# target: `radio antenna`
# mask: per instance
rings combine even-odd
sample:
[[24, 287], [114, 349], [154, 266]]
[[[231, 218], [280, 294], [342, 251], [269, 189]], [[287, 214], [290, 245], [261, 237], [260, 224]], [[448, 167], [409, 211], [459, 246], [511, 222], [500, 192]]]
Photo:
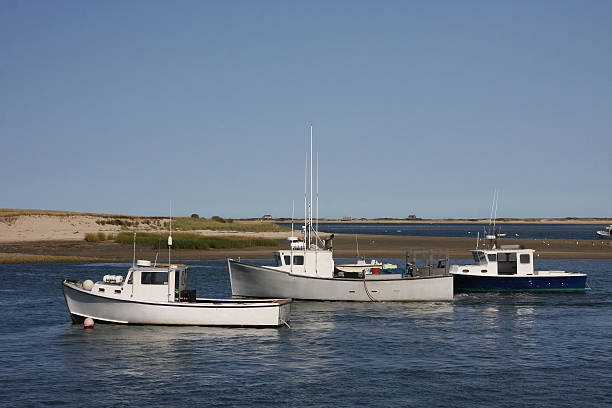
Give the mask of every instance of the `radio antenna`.
[[170, 271], [171, 263], [171, 255], [172, 237], [171, 233], [172, 229], [172, 201], [170, 201], [170, 212], [169, 227], [168, 246], [168, 257], [169, 261], [168, 262], [169, 269]]
[[136, 231], [134, 231], [133, 240], [133, 268], [136, 264]]

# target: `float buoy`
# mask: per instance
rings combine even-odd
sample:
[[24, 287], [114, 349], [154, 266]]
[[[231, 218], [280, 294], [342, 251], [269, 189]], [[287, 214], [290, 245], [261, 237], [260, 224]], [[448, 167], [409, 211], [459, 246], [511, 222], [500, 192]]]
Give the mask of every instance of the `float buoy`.
[[94, 326], [94, 320], [91, 318], [89, 317], [84, 320], [84, 328], [93, 328]]
[[92, 290], [94, 285], [93, 281], [89, 280], [85, 280], [83, 283], [83, 289], [88, 290], [86, 291], [90, 291]]

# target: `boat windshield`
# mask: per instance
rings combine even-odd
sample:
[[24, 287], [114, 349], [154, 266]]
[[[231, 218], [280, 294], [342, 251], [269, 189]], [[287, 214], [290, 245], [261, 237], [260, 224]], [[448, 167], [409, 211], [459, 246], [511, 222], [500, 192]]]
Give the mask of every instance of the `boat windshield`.
[[473, 257], [475, 262], [481, 263], [485, 262], [485, 256], [484, 252], [480, 251], [475, 251], [471, 253], [473, 253]]

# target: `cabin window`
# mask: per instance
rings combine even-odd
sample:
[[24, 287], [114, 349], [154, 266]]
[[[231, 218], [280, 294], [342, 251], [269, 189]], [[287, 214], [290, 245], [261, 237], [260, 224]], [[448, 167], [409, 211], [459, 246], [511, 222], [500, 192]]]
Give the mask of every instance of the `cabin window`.
[[133, 284], [133, 274], [134, 273], [130, 272], [127, 280], [127, 284]]
[[295, 255], [293, 258], [293, 264], [296, 265], [304, 265], [304, 256], [302, 255]]
[[285, 255], [284, 258], [285, 265], [290, 265], [291, 261], [291, 256], [289, 255]]
[[498, 256], [498, 262], [516, 262], [516, 253], [510, 252], [512, 253], [499, 253]]
[[488, 260], [491, 262], [495, 262], [497, 261], [497, 257], [496, 254], [488, 254]]
[[498, 274], [503, 275], [510, 275], [517, 274], [517, 260], [516, 253], [512, 252], [508, 253], [498, 253]]
[[530, 255], [528, 254], [521, 254], [520, 257], [520, 263], [525, 264], [529, 264], [530, 262]]
[[276, 266], [282, 266], [282, 259], [280, 255], [281, 254], [275, 254]]
[[168, 272], [141, 272], [141, 284], [160, 285], [168, 285]]

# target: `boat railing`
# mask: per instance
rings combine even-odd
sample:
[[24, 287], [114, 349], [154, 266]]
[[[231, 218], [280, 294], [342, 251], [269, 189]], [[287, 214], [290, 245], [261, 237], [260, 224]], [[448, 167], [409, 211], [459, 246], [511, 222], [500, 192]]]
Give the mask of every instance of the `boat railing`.
[[450, 276], [450, 264], [449, 251], [447, 247], [444, 251], [431, 249], [427, 250], [406, 250], [406, 275], [416, 277]]
[[181, 290], [180, 292], [179, 301], [182, 302], [196, 302], [196, 290]]

